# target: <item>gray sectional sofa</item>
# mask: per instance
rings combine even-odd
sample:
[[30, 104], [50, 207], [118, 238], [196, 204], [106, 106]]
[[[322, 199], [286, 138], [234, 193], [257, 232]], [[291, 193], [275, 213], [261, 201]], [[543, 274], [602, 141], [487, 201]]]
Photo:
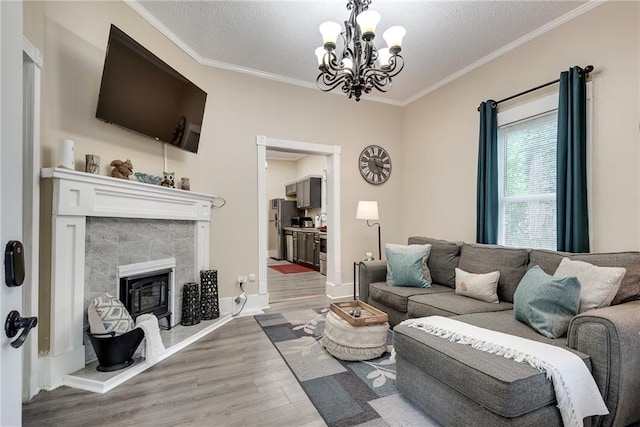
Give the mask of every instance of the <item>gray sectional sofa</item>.
[[[406, 319], [434, 315], [448, 316], [473, 325], [567, 348], [579, 355], [592, 373], [610, 413], [606, 416], [593, 417], [584, 423], [599, 426], [624, 426], [640, 421], [640, 252], [573, 254], [446, 241], [422, 237], [411, 237], [408, 244], [432, 244], [428, 263], [434, 284], [427, 288], [391, 287], [386, 284], [386, 261], [361, 262], [359, 268], [359, 285], [360, 299], [386, 312], [394, 329], [394, 344], [397, 354], [397, 386], [400, 392], [444, 425], [498, 426], [503, 425], [532, 426], [562, 425], [552, 384], [543, 373], [524, 363], [519, 363], [434, 336], [417, 329], [397, 324]], [[626, 272], [619, 290], [611, 306], [585, 312], [573, 317], [566, 337], [549, 339], [514, 318], [513, 298], [517, 285], [529, 268], [537, 265], [552, 276], [564, 256], [599, 266], [626, 268]], [[455, 267], [474, 273], [501, 272], [498, 287], [499, 304], [490, 303], [455, 294]]]

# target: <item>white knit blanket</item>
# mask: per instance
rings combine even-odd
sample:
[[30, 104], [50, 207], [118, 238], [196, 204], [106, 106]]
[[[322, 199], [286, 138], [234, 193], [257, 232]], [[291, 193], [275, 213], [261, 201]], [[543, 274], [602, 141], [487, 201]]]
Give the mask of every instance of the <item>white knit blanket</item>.
[[152, 314], [144, 314], [137, 317], [136, 322], [136, 328], [140, 328], [143, 329], [145, 337], [145, 358], [148, 363], [152, 364], [156, 362], [165, 350], [165, 348], [160, 335], [158, 321], [157, 317]]
[[583, 426], [583, 418], [595, 415], [605, 415], [609, 413], [596, 384], [592, 376], [582, 359], [567, 349], [481, 328], [448, 318], [439, 316], [432, 316], [423, 318], [409, 319], [400, 324], [421, 329], [432, 335], [447, 339], [452, 342], [469, 345], [475, 349], [498, 355], [519, 362], [525, 362], [546, 374], [547, 378], [552, 380], [564, 426], [571, 427]]

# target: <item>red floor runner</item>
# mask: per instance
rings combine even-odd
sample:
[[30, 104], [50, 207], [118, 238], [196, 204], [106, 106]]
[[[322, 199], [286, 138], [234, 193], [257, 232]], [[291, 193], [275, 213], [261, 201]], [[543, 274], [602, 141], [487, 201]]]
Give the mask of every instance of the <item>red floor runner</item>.
[[269, 267], [280, 272], [284, 274], [301, 273], [315, 271], [312, 269], [301, 265], [295, 264], [287, 264], [283, 265], [273, 265]]

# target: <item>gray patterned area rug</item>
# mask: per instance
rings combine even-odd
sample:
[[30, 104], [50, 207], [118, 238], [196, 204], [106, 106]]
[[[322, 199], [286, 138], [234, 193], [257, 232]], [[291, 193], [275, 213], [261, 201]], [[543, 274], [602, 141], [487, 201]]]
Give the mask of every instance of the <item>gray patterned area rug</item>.
[[399, 426], [415, 427], [420, 426], [438, 426], [439, 424], [399, 394], [395, 384], [395, 360], [391, 353], [392, 332], [389, 333], [388, 351], [379, 358], [367, 361], [357, 362], [341, 361], [330, 355], [321, 345], [321, 339], [324, 329], [328, 308], [319, 308], [260, 315], [256, 315], [255, 319], [280, 353], [329, 427], [355, 426], [368, 427]]

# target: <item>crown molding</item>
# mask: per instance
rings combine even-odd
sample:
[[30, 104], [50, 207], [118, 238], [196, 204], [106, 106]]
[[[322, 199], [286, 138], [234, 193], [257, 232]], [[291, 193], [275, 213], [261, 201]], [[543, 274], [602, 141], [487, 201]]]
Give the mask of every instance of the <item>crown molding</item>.
[[561, 25], [603, 4], [609, 0], [590, 0], [590, 1], [566, 14], [533, 31], [477, 61], [442, 80], [432, 85], [401, 103], [401, 106], [405, 106], [440, 88], [451, 82], [513, 50], [539, 37]]
[[[430, 86], [405, 100], [392, 100], [377, 96], [368, 96], [361, 101], [376, 102], [399, 107], [407, 106], [428, 94], [465, 75], [479, 67], [541, 36], [555, 28], [607, 2], [609, 0], [589, 0], [588, 2], [516, 40]], [[313, 83], [276, 74], [202, 57], [194, 50], [150, 13], [135, 0], [122, 0], [154, 27], [186, 53], [202, 65], [240, 73], [278, 82], [316, 90], [321, 90]], [[326, 92], [330, 94], [344, 96], [341, 92]]]

